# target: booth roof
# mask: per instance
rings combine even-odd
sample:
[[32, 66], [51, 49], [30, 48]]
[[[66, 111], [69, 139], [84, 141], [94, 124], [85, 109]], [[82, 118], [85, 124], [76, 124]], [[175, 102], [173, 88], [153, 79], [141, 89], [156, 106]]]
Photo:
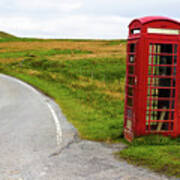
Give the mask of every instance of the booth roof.
[[139, 18], [133, 20], [130, 24], [131, 24], [135, 21], [140, 21], [141, 24], [144, 24], [149, 23], [155, 21], [163, 21], [161, 20], [166, 21], [170, 21], [180, 25], [180, 22], [169, 18], [168, 17], [158, 16], [149, 16], [145, 17]]

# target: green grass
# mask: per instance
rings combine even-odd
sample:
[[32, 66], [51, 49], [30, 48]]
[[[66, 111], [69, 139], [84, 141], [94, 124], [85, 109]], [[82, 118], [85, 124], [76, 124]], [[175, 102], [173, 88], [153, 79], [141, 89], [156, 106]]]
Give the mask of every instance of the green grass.
[[133, 139], [135, 140], [131, 143], [127, 143], [129, 146], [123, 150], [119, 152], [115, 153], [116, 157], [118, 158], [122, 158], [126, 160], [130, 163], [138, 166], [142, 166], [147, 167], [155, 171], [169, 176], [173, 176], [180, 177], [180, 138], [173, 139], [169, 137], [165, 137], [161, 135], [150, 135], [148, 136], [140, 137]]
[[4, 52], [0, 53], [0, 58], [13, 58], [26, 57], [30, 57], [41, 56], [39, 57], [46, 56], [51, 56], [61, 54], [89, 54], [93, 52], [89, 51], [84, 51], [77, 49], [72, 50], [68, 49], [53, 49], [49, 50], [32, 50], [22, 51], [8, 52]]
[[35, 38], [21, 38], [5, 32], [1, 31], [0, 32], [0, 42], [10, 42], [23, 41], [27, 42], [40, 41], [47, 41], [47, 40]]
[[123, 39], [125, 40], [114, 40], [108, 41], [108, 45], [112, 46], [113, 45], [119, 45], [127, 42], [127, 40]]
[[122, 151], [117, 154], [118, 155], [122, 158], [126, 159], [129, 163], [131, 163], [135, 165], [139, 165], [143, 166], [148, 167], [157, 172], [162, 173], [167, 175], [172, 176], [180, 177], [180, 146], [178, 145], [142, 145], [140, 146], [131, 146], [126, 149]]
[[[115, 83], [119, 83], [119, 90], [122, 91], [120, 84], [120, 80], [124, 81], [125, 69], [125, 65], [118, 69], [118, 64], [123, 64], [123, 59], [116, 58], [108, 59], [104, 58], [100, 59], [96, 58], [90, 59], [70, 61], [65, 60], [59, 61], [52, 61], [42, 58], [34, 58], [34, 59], [22, 61], [17, 63], [5, 64], [2, 72], [15, 76], [33, 85], [55, 99], [60, 105], [68, 118], [77, 128], [81, 137], [92, 140], [105, 141], [117, 141], [122, 134], [123, 128], [122, 129], [123, 113], [123, 102], [108, 95], [103, 93], [105, 89], [111, 86]], [[97, 89], [96, 83], [105, 83], [106, 87], [98, 87]], [[35, 71], [37, 75], [29, 75], [27, 70]]]

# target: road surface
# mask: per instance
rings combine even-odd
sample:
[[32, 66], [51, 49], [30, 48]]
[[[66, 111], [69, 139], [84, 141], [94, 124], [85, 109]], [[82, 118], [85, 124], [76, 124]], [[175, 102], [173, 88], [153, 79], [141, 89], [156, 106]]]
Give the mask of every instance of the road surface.
[[169, 178], [156, 174], [142, 168], [133, 166], [128, 164], [124, 161], [118, 161], [113, 157], [112, 153], [119, 150], [124, 145], [108, 146], [104, 144], [88, 141], [79, 140], [77, 136], [76, 130], [66, 119], [57, 105], [49, 98], [45, 96], [30, 86], [14, 78], [0, 74], [0, 79], [0, 180], [142, 180], [165, 180]]

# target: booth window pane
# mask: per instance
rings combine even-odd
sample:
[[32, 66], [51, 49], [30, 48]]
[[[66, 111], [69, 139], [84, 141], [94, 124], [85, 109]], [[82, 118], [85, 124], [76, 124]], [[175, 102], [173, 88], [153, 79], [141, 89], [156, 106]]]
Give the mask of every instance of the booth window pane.
[[134, 55], [130, 55], [129, 58], [129, 63], [134, 63], [135, 59], [134, 57], [136, 57]]
[[127, 92], [128, 96], [133, 96], [133, 88], [132, 87], [128, 87]]
[[155, 86], [164, 87], [171, 87], [172, 85], [171, 81], [172, 83], [172, 79], [170, 78], [154, 78], [158, 80], [157, 81], [159, 80], [159, 83]]
[[173, 112], [168, 109], [169, 108], [164, 107], [163, 109], [158, 111], [157, 109], [152, 109], [150, 112], [146, 113], [151, 117], [151, 120], [165, 120], [165, 118], [162, 119], [162, 115], [167, 117], [166, 118], [167, 120], [171, 120], [169, 118], [169, 114]]
[[173, 52], [173, 45], [171, 44], [154, 44], [154, 53], [168, 53], [172, 54]]
[[171, 65], [172, 63], [172, 56], [157, 55], [152, 55], [154, 56], [149, 56], [149, 64], [160, 65]]
[[[150, 55], [152, 53], [158, 54], [161, 53], [165, 53], [172, 54], [173, 52], [173, 44], [150, 44], [149, 47], [149, 51]], [[175, 45], [174, 48], [174, 53], [177, 53], [177, 45]], [[152, 51], [153, 48], [153, 53]]]
[[155, 88], [157, 89], [152, 89], [151, 92], [152, 90], [151, 96], [154, 97], [158, 97], [159, 91], [159, 89]]
[[[147, 100], [146, 125], [146, 130], [159, 132], [157, 131], [163, 131], [172, 130], [173, 128], [175, 102], [174, 98], [175, 98], [176, 76], [176, 72], [177, 54], [177, 50], [178, 46], [174, 44], [152, 44], [152, 42], [149, 46], [149, 59], [148, 76], [147, 83], [148, 81]], [[164, 55], [167, 54], [169, 55]]]
[[175, 44], [174, 49], [174, 54], [177, 54], [177, 44]]
[[150, 77], [148, 79], [148, 85], [154, 87], [175, 87], [176, 85], [176, 83], [175, 78], [162, 78], [152, 77], [154, 78]]
[[154, 49], [153, 47], [154, 53], [160, 53], [161, 49], [161, 46], [158, 44], [154, 45]]
[[167, 122], [151, 122], [150, 125], [151, 131], [162, 131], [173, 130], [173, 123]]
[[169, 76], [174, 74], [175, 73], [172, 74], [172, 67], [170, 66], [149, 66], [149, 70], [147, 71], [149, 71], [149, 75], [158, 75], [162, 76], [169, 75]]
[[137, 34], [141, 33], [141, 30], [139, 29], [132, 29], [131, 32], [131, 34]]
[[128, 119], [132, 119], [133, 115], [133, 113], [132, 109], [128, 108], [127, 107], [126, 114], [126, 115]]
[[172, 71], [172, 67], [159, 67], [159, 71], [158, 75], [166, 76], [171, 75]]
[[172, 100], [171, 105], [171, 109], [174, 109], [175, 107], [175, 102], [176, 101]]
[[162, 64], [167, 65], [165, 64], [169, 65], [167, 64], [172, 64], [172, 56], [165, 56], [161, 55], [159, 58], [159, 64], [162, 65], [160, 64], [164, 65]]
[[134, 66], [133, 65], [129, 65], [128, 67], [129, 71], [128, 73], [130, 74], [134, 74]]
[[148, 69], [148, 75], [151, 75], [152, 71], [151, 73], [151, 66], [149, 66]]
[[131, 44], [129, 44], [129, 51], [130, 53], [134, 53], [135, 51], [135, 46], [137, 46], [133, 43]]
[[130, 85], [134, 85], [135, 81], [135, 77], [130, 77], [132, 76], [128, 77], [128, 84]]
[[177, 64], [177, 56], [174, 56], [174, 64]]
[[[173, 104], [173, 101], [167, 100], [162, 100], [154, 99], [152, 100], [147, 103], [148, 109], [155, 110], [162, 109], [166, 108], [167, 110], [170, 106], [171, 105]], [[174, 106], [172, 106], [171, 108], [172, 110]]]
[[152, 56], [150, 54], [149, 59], [149, 64], [153, 63], [152, 62]]
[[161, 44], [161, 53], [173, 53], [173, 45], [171, 44]]
[[128, 106], [132, 106], [133, 105], [133, 101], [131, 97], [130, 99], [128, 96], [127, 100], [127, 104]]
[[149, 87], [148, 89], [148, 96], [152, 95], [151, 94], [151, 91]]
[[171, 112], [171, 119], [174, 119], [174, 112]]
[[152, 52], [152, 44], [150, 44], [149, 47], [149, 54], [153, 53]]
[[158, 55], [153, 55], [152, 58], [152, 62], [151, 60], [152, 64], [158, 65], [156, 64], [160, 64], [160, 56]]
[[154, 88], [150, 90], [150, 88], [148, 88], [148, 96], [150, 96], [154, 98], [174, 98], [175, 96], [175, 89], [162, 89]]
[[[153, 78], [151, 84], [151, 86], [156, 87], [154, 86], [163, 87], [170, 87], [173, 85], [171, 83], [172, 79], [170, 78]], [[149, 79], [151, 79], [150, 77]]]
[[132, 120], [131, 119], [127, 119], [126, 128], [130, 130], [132, 129]]
[[173, 72], [173, 74], [171, 75], [176, 76], [176, 67], [174, 67]]
[[172, 97], [175, 97], [175, 89], [171, 91], [174, 93], [172, 93]]
[[171, 94], [172, 94], [171, 91], [173, 90], [169, 89], [159, 89], [158, 92], [158, 97], [172, 97]]

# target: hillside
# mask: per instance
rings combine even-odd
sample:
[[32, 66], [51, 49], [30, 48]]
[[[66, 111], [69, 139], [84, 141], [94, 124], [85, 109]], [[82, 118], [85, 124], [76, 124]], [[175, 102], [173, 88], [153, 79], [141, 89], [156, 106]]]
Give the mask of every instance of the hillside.
[[16, 38], [16, 36], [10, 34], [2, 31], [0, 31], [0, 38]]

